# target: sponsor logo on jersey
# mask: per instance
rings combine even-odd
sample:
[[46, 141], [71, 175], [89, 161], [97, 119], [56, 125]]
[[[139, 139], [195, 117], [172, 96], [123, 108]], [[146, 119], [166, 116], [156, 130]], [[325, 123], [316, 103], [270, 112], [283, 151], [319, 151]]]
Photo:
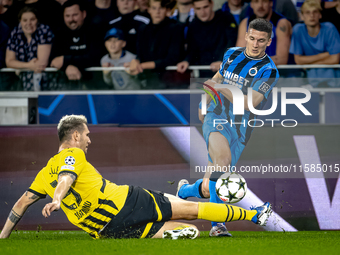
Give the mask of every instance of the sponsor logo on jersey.
[[69, 165], [63, 165], [62, 167], [61, 165], [61, 170], [66, 170], [64, 169], [70, 170], [74, 170], [75, 168], [73, 166]]
[[224, 74], [224, 78], [226, 79], [225, 84], [227, 84], [235, 86], [241, 89], [243, 86], [247, 86], [247, 85], [249, 82], [250, 81], [244, 78], [245, 77], [240, 76], [237, 74], [227, 71], [225, 71]]
[[227, 63], [227, 64], [231, 65], [230, 64], [234, 61], [229, 59], [231, 58], [228, 58]]
[[80, 39], [80, 37], [76, 38], [77, 37], [73, 37], [73, 41], [74, 43], [78, 43]]
[[270, 89], [270, 85], [265, 82], [264, 82], [260, 85], [259, 90], [260, 91], [262, 91], [264, 93], [268, 92]]
[[65, 159], [65, 164], [70, 165], [74, 165], [75, 163], [75, 158], [72, 156], [67, 156]]

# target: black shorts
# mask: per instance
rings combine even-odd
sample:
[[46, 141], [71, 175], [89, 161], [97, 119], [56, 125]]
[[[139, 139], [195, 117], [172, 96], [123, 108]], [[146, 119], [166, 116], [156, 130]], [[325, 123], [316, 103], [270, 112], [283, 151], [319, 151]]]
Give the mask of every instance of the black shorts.
[[127, 198], [123, 208], [121, 210], [104, 228], [100, 233], [101, 236], [108, 238], [149, 238], [156, 234], [166, 221], [170, 220], [172, 216], [171, 204], [168, 198], [164, 196], [164, 194], [156, 191], [146, 190], [137, 186], [130, 186]]

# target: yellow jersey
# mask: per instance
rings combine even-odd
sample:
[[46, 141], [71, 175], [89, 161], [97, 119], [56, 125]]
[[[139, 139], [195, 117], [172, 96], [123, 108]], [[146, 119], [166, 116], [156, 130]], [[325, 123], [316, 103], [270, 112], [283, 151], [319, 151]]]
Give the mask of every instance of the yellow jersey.
[[76, 178], [61, 204], [61, 208], [65, 213], [71, 223], [84, 230], [90, 234], [93, 238], [100, 238], [98, 232], [123, 208], [128, 194], [129, 186], [125, 185], [120, 186], [104, 179], [94, 167], [86, 160], [85, 154], [80, 148], [69, 148], [61, 151], [49, 160], [47, 164], [38, 174], [29, 189], [29, 191], [41, 197], [48, 195], [53, 199], [55, 189], [58, 183], [58, 175], [63, 172], [67, 172], [73, 174]]

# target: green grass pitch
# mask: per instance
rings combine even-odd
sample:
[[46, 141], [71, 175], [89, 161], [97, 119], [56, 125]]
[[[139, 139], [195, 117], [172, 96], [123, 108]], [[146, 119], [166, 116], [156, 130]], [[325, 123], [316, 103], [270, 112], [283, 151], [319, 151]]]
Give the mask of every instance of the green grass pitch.
[[234, 231], [232, 238], [221, 237], [217, 238], [210, 238], [207, 231], [201, 232], [201, 236], [194, 240], [175, 240], [153, 239], [108, 239], [94, 240], [88, 236], [85, 232], [79, 231], [14, 231], [9, 239], [0, 240], [0, 255], [20, 255], [29, 254], [40, 255], [38, 254], [49, 255], [59, 254], [66, 255], [70, 254], [75, 255], [118, 254], [135, 254], [156, 255], [169, 254], [173, 255], [190, 254], [214, 254], [218, 255], [261, 254], [287, 254], [291, 255], [296, 254], [328, 254], [339, 254], [340, 248], [340, 231], [313, 231], [307, 232], [303, 231], [299, 232], [244, 232]]

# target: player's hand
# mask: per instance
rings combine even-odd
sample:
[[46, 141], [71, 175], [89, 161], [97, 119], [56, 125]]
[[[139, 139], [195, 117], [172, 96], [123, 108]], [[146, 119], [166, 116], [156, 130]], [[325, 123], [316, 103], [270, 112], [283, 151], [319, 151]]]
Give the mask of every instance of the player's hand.
[[81, 78], [81, 73], [77, 67], [72, 65], [68, 65], [65, 71], [65, 72], [69, 80], [80, 80]]
[[198, 115], [199, 119], [203, 124], [204, 122], [205, 115], [202, 114], [202, 110], [200, 109], [198, 109]]
[[217, 62], [213, 62], [210, 64], [210, 68], [213, 72], [217, 72], [219, 69], [222, 62], [220, 61], [215, 61]]
[[61, 68], [63, 65], [64, 60], [64, 56], [60, 56], [55, 58], [54, 58], [51, 63], [51, 67], [58, 68], [56, 69], [61, 69]]
[[177, 64], [177, 71], [180, 73], [184, 73], [187, 69], [189, 65], [189, 62], [187, 61], [183, 61]]
[[42, 211], [43, 216], [46, 218], [50, 216], [51, 214], [51, 212], [56, 211], [60, 209], [60, 203], [56, 202], [54, 202], [46, 204]]

